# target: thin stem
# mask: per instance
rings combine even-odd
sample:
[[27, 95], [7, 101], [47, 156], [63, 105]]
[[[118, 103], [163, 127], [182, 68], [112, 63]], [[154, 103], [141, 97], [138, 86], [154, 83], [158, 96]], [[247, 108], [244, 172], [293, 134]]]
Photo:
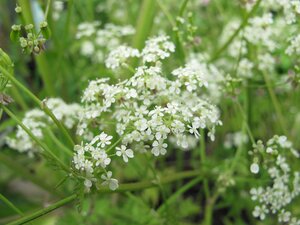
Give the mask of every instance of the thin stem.
[[187, 4], [189, 0], [183, 0], [183, 1], [180, 8], [179, 15], [181, 17], [182, 17], [186, 8]]
[[24, 91], [42, 110], [49, 116], [61, 131], [69, 142], [70, 146], [74, 146], [74, 143], [71, 137], [66, 129], [63, 125], [55, 116], [47, 106], [42, 102], [28, 89], [20, 82], [13, 76], [4, 68], [0, 65], [0, 71], [16, 86], [20, 89]]
[[56, 209], [71, 202], [77, 198], [76, 194], [74, 194], [57, 202], [43, 209], [37, 211], [27, 216], [25, 216], [17, 220], [7, 224], [8, 225], [18, 225], [26, 223], [34, 220]]
[[280, 127], [283, 133], [286, 135], [288, 134], [285, 124], [284, 116], [283, 116], [281, 108], [275, 93], [274, 92], [271, 82], [267, 73], [263, 72], [263, 76], [266, 83], [266, 84], [269, 94], [271, 98], [272, 103], [275, 109], [277, 117], [279, 121]]
[[169, 205], [175, 201], [179, 197], [187, 191], [196, 185], [204, 179], [201, 177], [197, 177], [195, 178], [183, 186], [167, 199], [157, 210], [159, 213], [165, 210], [167, 205]]
[[46, 129], [45, 128], [46, 132], [56, 145], [60, 147], [60, 149], [64, 151], [67, 154], [72, 157], [73, 156], [73, 152], [60, 141], [54, 134], [50, 129]]
[[219, 193], [217, 192], [209, 199], [208, 199], [205, 209], [204, 221], [203, 225], [211, 225], [212, 223], [212, 221], [213, 209], [216, 201], [219, 196]]
[[[200, 132], [200, 139], [200, 158], [201, 168], [203, 168], [206, 162], [206, 148], [205, 137], [205, 133], [204, 129], [201, 129]], [[205, 198], [208, 199], [210, 196], [208, 181], [207, 179], [204, 179], [203, 185], [204, 185]]]
[[24, 215], [24, 213], [20, 210], [10, 201], [4, 196], [0, 193], [0, 200], [2, 200], [7, 206], [20, 215]]
[[252, 143], [253, 144], [255, 144], [255, 140], [251, 130], [247, 122], [247, 118], [245, 113], [241, 105], [238, 100], [236, 102], [239, 109], [241, 113], [245, 123], [246, 128], [248, 135], [249, 136]]
[[45, 19], [46, 21], [49, 13], [49, 12], [51, 4], [51, 0], [48, 0], [47, 3], [45, 14]]
[[240, 32], [248, 23], [249, 20], [256, 11], [258, 8], [262, 0], [258, 0], [253, 7], [250, 12], [246, 15], [244, 19], [238, 28], [228, 39], [215, 53], [211, 58], [210, 61], [211, 62], [215, 61], [221, 54], [223, 51], [227, 49], [227, 48], [232, 42]]
[[[27, 222], [32, 221], [42, 216], [75, 200], [77, 196], [74, 194], [57, 202], [43, 209], [37, 211], [29, 215], [23, 217], [12, 222], [6, 225], [18, 225], [23, 224]], [[151, 181], [143, 181], [141, 182], [131, 183], [125, 184], [121, 184], [117, 190], [113, 191], [111, 190], [107, 187], [100, 188], [97, 193], [109, 193], [124, 192], [142, 190], [149, 188], [158, 186], [157, 182]], [[194, 170], [190, 171], [180, 172], [178, 173], [169, 175], [164, 178], [166, 179], [161, 180], [160, 183], [162, 184], [166, 184], [174, 182], [178, 180], [184, 179], [197, 176], [204, 176], [204, 173], [199, 171], [200, 170]]]
[[38, 145], [61, 166], [61, 168], [67, 172], [71, 172], [70, 171], [69, 167], [64, 164], [49, 148], [36, 137], [35, 136], [19, 119], [15, 116], [13, 112], [12, 112], [6, 107], [2, 105], [3, 110], [14, 120], [15, 120], [18, 125], [29, 135], [31, 139], [35, 141], [37, 144]]
[[[155, 0], [144, 0], [142, 4], [140, 12], [137, 21], [136, 29], [136, 33], [134, 37], [133, 36], [133, 41], [132, 46], [140, 50], [143, 48], [145, 40], [146, 40], [149, 35], [151, 31], [152, 26], [155, 14], [155, 10], [156, 6]], [[138, 59], [134, 57], [131, 64], [134, 69], [138, 63]]]
[[160, 0], [156, 0], [157, 3], [160, 8], [167, 18], [172, 27], [176, 27], [176, 23], [172, 16], [167, 8]]

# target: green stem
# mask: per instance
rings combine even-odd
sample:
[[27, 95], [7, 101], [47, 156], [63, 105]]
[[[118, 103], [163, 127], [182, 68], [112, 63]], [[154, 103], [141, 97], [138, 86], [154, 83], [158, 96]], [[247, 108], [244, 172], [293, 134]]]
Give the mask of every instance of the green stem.
[[173, 28], [176, 27], [176, 23], [171, 14], [167, 8], [161, 1], [162, 0], [156, 0], [157, 3], [160, 8], [167, 18], [169, 22]]
[[212, 219], [214, 206], [217, 199], [219, 195], [217, 192], [216, 194], [209, 199], [208, 200], [206, 204], [205, 211], [204, 220], [203, 225], [211, 225], [212, 223]]
[[214, 54], [211, 58], [210, 61], [211, 62], [215, 61], [222, 53], [223, 51], [227, 49], [227, 48], [232, 42], [244, 27], [247, 25], [249, 20], [256, 11], [258, 8], [262, 0], [258, 0], [253, 7], [250, 12], [246, 15], [244, 19], [238, 28], [228, 39]]
[[51, 4], [51, 0], [48, 0], [47, 3], [45, 14], [45, 19], [46, 21], [49, 13], [49, 12]]
[[[27, 222], [32, 221], [42, 216], [75, 200], [77, 196], [74, 194], [57, 202], [43, 209], [37, 211], [32, 214], [23, 217], [12, 222], [6, 225], [18, 225], [23, 224]], [[121, 184], [120, 186], [117, 190], [113, 191], [111, 190], [107, 187], [100, 188], [97, 193], [114, 193], [119, 192], [136, 191], [158, 186], [157, 182], [151, 181], [143, 181], [141, 182], [131, 183], [125, 184]], [[203, 176], [204, 174], [205, 173], [198, 171], [200, 170], [191, 170], [193, 171], [189, 171], [181, 172], [167, 176], [162, 180], [159, 182], [162, 184], [166, 184], [174, 182], [178, 180], [184, 179], [197, 176]]]
[[187, 4], [189, 0], [183, 0], [182, 4], [181, 5], [179, 13], [179, 17], [182, 17], [186, 8]]
[[70, 168], [63, 163], [49, 148], [36, 137], [35, 136], [18, 118], [6, 107], [2, 105], [3, 110], [14, 120], [15, 120], [18, 125], [29, 135], [31, 139], [35, 141], [37, 144], [38, 145], [58, 163], [58, 165], [60, 165], [62, 169], [69, 173], [70, 172]]
[[8, 225], [17, 225], [24, 224], [28, 222], [32, 221], [60, 207], [69, 203], [76, 199], [76, 194], [74, 194], [57, 202], [43, 209], [37, 211], [27, 216], [25, 216], [17, 220], [7, 224]]
[[[155, 0], [144, 0], [142, 4], [140, 12], [137, 21], [136, 29], [136, 33], [134, 37], [133, 36], [133, 41], [132, 46], [140, 50], [143, 48], [145, 41], [149, 35], [151, 31], [152, 26], [155, 14], [155, 9], [156, 7]], [[136, 67], [138, 63], [138, 59], [134, 57], [131, 64], [134, 69]]]
[[5, 69], [0, 65], [0, 71], [16, 86], [23, 91], [47, 114], [53, 121], [61, 131], [69, 142], [69, 143], [73, 148], [74, 144], [74, 143], [71, 137], [66, 129], [60, 121], [59, 122], [55, 116], [46, 105], [42, 102], [28, 89], [13, 76]]
[[266, 83], [267, 88], [270, 96], [271, 98], [272, 103], [275, 109], [276, 114], [280, 125], [281, 130], [285, 135], [289, 135], [288, 134], [285, 124], [284, 116], [283, 116], [281, 108], [277, 98], [272, 87], [272, 86], [271, 82], [267, 73], [263, 72], [263, 76]]
[[197, 177], [195, 178], [183, 186], [167, 199], [165, 203], [158, 208], [157, 212], [159, 212], [159, 213], [165, 210], [167, 205], [170, 205], [172, 203], [179, 197], [187, 191], [193, 187], [200, 182], [203, 178], [201, 177]]
[[251, 130], [247, 122], [247, 117], [241, 105], [238, 100], [236, 102], [240, 112], [241, 112], [242, 116], [243, 117], [246, 128], [248, 135], [250, 138], [251, 143], [254, 144], [255, 144], [255, 140]]
[[28, 109], [28, 107], [22, 96], [20, 94], [15, 88], [11, 88], [9, 91], [11, 92], [13, 98], [21, 107], [24, 111], [27, 111]]
[[4, 196], [0, 193], [0, 200], [2, 200], [7, 206], [20, 215], [24, 215], [22, 211], [18, 209], [15, 205]]
[[46, 132], [56, 145], [67, 154], [72, 157], [73, 157], [73, 152], [62, 143], [53, 133], [50, 129], [46, 129], [45, 128]]
[[[200, 150], [200, 158], [201, 168], [204, 168], [204, 166], [206, 162], [206, 151], [205, 134], [204, 129], [201, 129], [200, 132]], [[207, 199], [209, 199], [210, 195], [209, 187], [207, 178], [206, 180], [205, 178], [203, 183], [204, 187], [205, 197]]]

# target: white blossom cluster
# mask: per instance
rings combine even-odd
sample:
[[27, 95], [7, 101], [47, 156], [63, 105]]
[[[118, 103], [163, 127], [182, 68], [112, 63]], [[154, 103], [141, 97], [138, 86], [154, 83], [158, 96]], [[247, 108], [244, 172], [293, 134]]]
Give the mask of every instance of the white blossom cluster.
[[[278, 17], [275, 21], [273, 13], [266, 13], [261, 16], [254, 17], [250, 19], [248, 25], [240, 32], [238, 36], [231, 44], [228, 49], [229, 56], [233, 59], [239, 59], [238, 64], [236, 70], [237, 75], [244, 78], [252, 78], [255, 73], [255, 67], [262, 71], [266, 71], [270, 72], [274, 70], [276, 63], [274, 55], [275, 50], [279, 48], [279, 39], [283, 39], [284, 36], [283, 33], [285, 23]], [[222, 38], [223, 42], [228, 39], [239, 26], [241, 21], [234, 21], [236, 20], [230, 22], [224, 30]], [[253, 51], [253, 46], [256, 46], [255, 51], [256, 56], [251, 58], [251, 51]], [[225, 62], [225, 66], [232, 65], [232, 64]]]
[[[62, 122], [66, 127], [70, 129], [74, 127], [78, 122], [79, 115], [81, 111], [81, 106], [77, 104], [66, 104], [63, 100], [56, 98], [50, 98], [44, 101], [44, 103], [51, 110], [58, 120]], [[34, 109], [27, 112], [21, 122], [39, 139], [43, 139], [44, 135], [44, 129], [48, 129], [53, 123], [51, 119], [40, 109]], [[32, 157], [39, 149], [35, 142], [31, 139], [29, 135], [19, 126], [17, 127], [16, 136], [13, 138], [7, 137], [6, 140], [7, 143], [10, 148], [18, 150], [19, 152], [26, 153]]]
[[286, 54], [290, 56], [295, 55], [293, 54], [298, 55], [300, 55], [300, 35], [297, 35], [295, 36], [290, 39], [290, 43], [287, 49], [286, 50]]
[[100, 22], [97, 21], [93, 22], [86, 22], [79, 24], [77, 29], [76, 38], [82, 41], [81, 47], [80, 51], [83, 56], [90, 58], [93, 62], [98, 63], [103, 62], [107, 55], [110, 50], [115, 48], [120, 45], [120, 43], [124, 37], [129, 36], [135, 33], [135, 29], [130, 25], [124, 26], [119, 26], [112, 24], [104, 24], [104, 28], [100, 28]]
[[[202, 97], [209, 100], [214, 103], [219, 103], [221, 99], [223, 92], [223, 85], [225, 80], [223, 71], [221, 71], [215, 66], [211, 63], [207, 63], [208, 59], [207, 60], [208, 57], [202, 54], [192, 54], [188, 59], [186, 66], [189, 70], [193, 70], [195, 74], [199, 73], [198, 77], [202, 79], [201, 84], [202, 82], [205, 87], [207, 87], [201, 94]], [[183, 77], [182, 75], [179, 76]]]
[[[296, 22], [297, 18], [300, 14], [300, 1], [298, 0], [262, 0], [261, 4], [261, 8], [265, 9], [266, 10], [272, 10], [278, 12], [282, 11], [284, 15], [285, 20], [287, 24], [291, 24]], [[258, 1], [256, 0], [254, 1], [249, 1], [248, 5], [247, 3], [247, 8], [250, 10], [255, 3]]]
[[[177, 145], [184, 149], [189, 148], [189, 136], [193, 135], [196, 139], [200, 136], [199, 129], [207, 129], [209, 137], [214, 140], [215, 127], [221, 125], [218, 108], [207, 100], [203, 99], [201, 95], [207, 84], [203, 74], [201, 70], [192, 69], [187, 66], [174, 69], [169, 80], [162, 70], [162, 59], [167, 58], [174, 49], [174, 45], [168, 41], [168, 37], [159, 36], [147, 41], [145, 47], [141, 52], [140, 59], [144, 64], [136, 68], [133, 77], [115, 84], [110, 84], [107, 78], [91, 81], [82, 96], [84, 108], [77, 132], [84, 140], [84, 144], [75, 148], [76, 152], [73, 160], [75, 168], [86, 178], [88, 184], [87, 189], [91, 187], [92, 183], [99, 184], [97, 177], [107, 173], [107, 167], [111, 162], [111, 156], [121, 156], [126, 164], [137, 153], [151, 152], [155, 156], [166, 155], [170, 137], [175, 137]], [[112, 139], [119, 139], [116, 145], [109, 146]], [[116, 181], [114, 180], [111, 189], [117, 188]], [[102, 144], [100, 135], [108, 142]], [[113, 132], [116, 132], [118, 137], [113, 138]], [[111, 175], [106, 183], [111, 184]]]
[[122, 63], [125, 63], [128, 58], [135, 57], [139, 57], [140, 55], [138, 49], [135, 49], [128, 46], [123, 45], [118, 47], [112, 51], [110, 53], [105, 61], [106, 68], [115, 69], [120, 67]]
[[253, 162], [249, 168], [252, 173], [261, 175], [263, 180], [267, 180], [266, 185], [253, 188], [250, 191], [251, 199], [257, 203], [253, 212], [253, 216], [264, 220], [269, 215], [277, 215], [278, 222], [281, 224], [289, 224], [296, 225], [300, 224], [300, 220], [293, 216], [288, 207], [300, 193], [300, 171], [295, 171], [292, 162], [299, 159], [299, 154], [293, 147], [291, 142], [284, 136], [275, 136], [267, 141], [265, 146], [262, 141], [258, 141], [254, 146], [254, 149], [250, 153], [253, 157]]

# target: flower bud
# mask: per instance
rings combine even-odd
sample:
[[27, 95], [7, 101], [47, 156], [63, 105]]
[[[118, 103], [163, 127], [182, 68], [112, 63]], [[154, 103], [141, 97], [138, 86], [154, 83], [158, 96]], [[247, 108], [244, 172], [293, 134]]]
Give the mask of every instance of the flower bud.
[[45, 21], [44, 21], [40, 24], [40, 28], [42, 33], [44, 37], [44, 38], [49, 39], [51, 35], [51, 31], [48, 26], [48, 23]]
[[21, 25], [14, 25], [10, 28], [12, 28], [12, 30], [10, 34], [10, 39], [15, 42], [20, 38], [20, 35]]
[[15, 11], [17, 13], [21, 13], [22, 12], [22, 8], [20, 6], [16, 6]]
[[33, 24], [27, 24], [29, 25], [25, 25], [25, 28], [26, 30], [30, 30], [34, 28]]

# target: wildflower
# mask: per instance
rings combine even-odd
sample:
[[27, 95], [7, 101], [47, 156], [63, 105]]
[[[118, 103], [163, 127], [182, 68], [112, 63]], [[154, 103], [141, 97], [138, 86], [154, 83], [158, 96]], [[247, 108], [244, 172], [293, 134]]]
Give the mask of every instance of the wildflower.
[[151, 151], [153, 155], [157, 156], [161, 155], [165, 155], [167, 151], [166, 150], [167, 146], [168, 146], [166, 142], [165, 144], [161, 138], [159, 141], [154, 141], [152, 145], [153, 147]]
[[119, 66], [123, 64], [121, 63], [125, 63], [126, 59], [130, 58], [131, 57], [139, 57], [139, 53], [140, 54], [138, 50], [127, 46], [120, 46], [115, 49], [116, 50], [111, 51], [107, 58], [105, 62], [107, 68], [115, 69], [121, 67]]
[[110, 171], [109, 170], [106, 174], [105, 176], [105, 174], [101, 175], [101, 178], [105, 181], [100, 185], [108, 185], [110, 189], [114, 191], [115, 190], [117, 189], [119, 185], [118, 184], [118, 180], [113, 178], [112, 177], [112, 172]]
[[128, 162], [128, 158], [133, 158], [134, 156], [133, 151], [131, 149], [127, 149], [125, 145], [121, 145], [121, 147], [117, 147], [116, 150], [117, 148], [116, 155], [118, 156], [122, 156], [124, 161], [125, 162], [127, 163]]
[[251, 163], [250, 170], [251, 172], [255, 174], [257, 174], [259, 171], [259, 165], [257, 163], [253, 163], [252, 165]]
[[99, 147], [103, 148], [107, 145], [111, 144], [111, 141], [110, 141], [113, 137], [106, 134], [106, 133], [103, 132], [99, 135], [95, 136], [91, 142], [92, 145], [96, 143], [97, 143], [97, 147]]
[[[300, 193], [300, 188], [299, 171], [293, 171], [289, 160], [292, 157], [298, 157], [294, 154], [295, 150], [290, 142], [289, 142], [285, 136], [278, 136], [276, 135], [266, 142], [266, 146], [260, 141], [255, 145], [253, 150], [249, 152], [253, 157], [253, 162], [249, 170], [253, 173], [262, 173], [266, 172], [269, 177], [269, 181], [266, 186], [259, 186], [250, 190], [251, 198], [253, 201], [257, 202], [253, 212], [253, 216], [258, 217], [262, 220], [269, 214], [273, 214], [277, 215], [278, 222], [283, 223], [288, 223], [292, 218], [292, 212], [286, 211], [287, 208]], [[260, 157], [262, 166], [259, 166], [257, 161]], [[297, 219], [293, 219], [296, 223]]]

